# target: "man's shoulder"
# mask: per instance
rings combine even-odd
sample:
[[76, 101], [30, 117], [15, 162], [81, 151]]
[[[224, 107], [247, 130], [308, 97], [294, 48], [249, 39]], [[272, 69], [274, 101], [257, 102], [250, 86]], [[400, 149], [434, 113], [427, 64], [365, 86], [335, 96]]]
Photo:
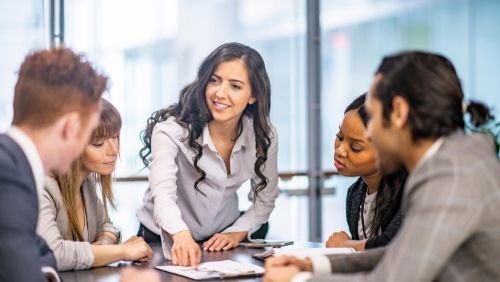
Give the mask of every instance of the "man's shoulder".
[[[0, 185], [2, 188], [0, 191], [3, 195], [9, 197], [15, 195], [17, 197], [21, 197], [26, 195], [30, 195], [36, 191], [34, 181], [31, 175], [31, 168], [28, 161], [21, 148], [8, 136], [4, 134], [0, 134]], [[9, 189], [14, 188], [16, 189]]]
[[425, 187], [427, 192], [437, 196], [449, 197], [450, 193], [458, 197], [468, 197], [469, 202], [480, 201], [493, 192], [500, 184], [500, 180], [498, 176], [500, 173], [500, 162], [494, 150], [493, 143], [487, 136], [475, 134], [466, 134], [462, 132], [458, 132], [446, 137], [441, 147], [434, 155], [419, 166], [411, 173], [406, 185], [405, 192], [407, 194], [412, 191], [418, 190]]
[[466, 134], [460, 131], [444, 138], [444, 142], [435, 155], [427, 160], [419, 167], [415, 170], [413, 174], [418, 173], [426, 173], [430, 171], [441, 173], [446, 171], [455, 174], [468, 174], [477, 171], [485, 171], [500, 170], [498, 159], [495, 152], [493, 140], [485, 134]]
[[489, 135], [478, 133], [466, 134], [462, 132], [458, 132], [446, 138], [442, 149], [437, 152], [433, 161], [435, 165], [439, 165], [444, 169], [452, 170], [456, 174], [460, 174], [465, 175], [470, 178], [480, 178], [486, 174], [500, 174], [500, 163], [496, 153], [493, 140]]
[[8, 136], [4, 134], [0, 134], [0, 175], [8, 175], [15, 176], [21, 173], [22, 174], [27, 171], [31, 169], [24, 153], [15, 141]]
[[19, 157], [20, 154], [24, 154], [20, 146], [9, 136], [5, 134], [0, 134], [0, 160], [1, 162], [3, 158], [6, 158], [11, 159], [15, 157]]
[[15, 170], [16, 168], [17, 159], [15, 154], [13, 153], [12, 148], [13, 148], [12, 141], [9, 137], [3, 134], [1, 135], [0, 136], [0, 174], [4, 174], [8, 175], [12, 173], [12, 170]]
[[483, 133], [469, 133], [469, 134], [459, 131], [452, 134], [444, 139], [443, 150], [440, 150], [437, 155], [441, 152], [442, 154], [453, 155], [453, 158], [457, 159], [470, 157], [477, 158], [481, 158], [485, 156], [488, 158], [492, 158], [496, 156], [495, 153], [495, 149], [493, 140], [491, 136]]

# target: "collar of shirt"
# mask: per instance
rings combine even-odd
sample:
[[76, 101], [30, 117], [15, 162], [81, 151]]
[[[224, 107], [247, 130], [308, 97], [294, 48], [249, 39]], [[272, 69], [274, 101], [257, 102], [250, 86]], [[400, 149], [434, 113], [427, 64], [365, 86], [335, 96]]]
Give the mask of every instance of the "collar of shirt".
[[416, 168], [418, 167], [428, 159], [429, 159], [435, 155], [440, 148], [444, 142], [444, 138], [442, 137], [441, 137], [435, 141], [430, 148], [426, 151], [421, 159], [420, 159], [415, 167]]
[[45, 173], [42, 161], [35, 145], [29, 136], [16, 126], [13, 126], [5, 133], [10, 137], [19, 145], [26, 156], [31, 167], [35, 182], [38, 193], [40, 195], [43, 188]]
[[[241, 134], [236, 141], [234, 147], [233, 152], [239, 151], [242, 147], [246, 147], [251, 144], [250, 140], [246, 140], [253, 135], [249, 134], [252, 128], [253, 124], [251, 119], [245, 115], [242, 115], [242, 130]], [[202, 146], [208, 146], [209, 149], [215, 152], [217, 151], [214, 145], [208, 129], [208, 124], [206, 124], [203, 130], [202, 137]]]

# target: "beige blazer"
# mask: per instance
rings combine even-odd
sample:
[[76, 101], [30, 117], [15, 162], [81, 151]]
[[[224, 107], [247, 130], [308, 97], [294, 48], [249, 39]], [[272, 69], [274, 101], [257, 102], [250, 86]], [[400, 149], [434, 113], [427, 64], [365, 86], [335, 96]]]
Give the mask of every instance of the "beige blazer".
[[95, 241], [97, 234], [104, 231], [112, 232], [119, 237], [119, 232], [113, 225], [106, 215], [102, 202], [96, 192], [96, 185], [88, 177], [82, 185], [83, 199], [85, 203], [86, 219], [86, 228], [83, 230], [84, 242], [73, 241], [69, 231], [70, 225], [58, 184], [54, 178], [47, 177], [45, 181], [44, 189], [41, 201], [40, 209], [37, 228], [37, 232], [47, 243], [54, 253], [57, 263], [58, 270], [70, 270], [87, 269], [92, 267], [94, 260], [91, 243]]

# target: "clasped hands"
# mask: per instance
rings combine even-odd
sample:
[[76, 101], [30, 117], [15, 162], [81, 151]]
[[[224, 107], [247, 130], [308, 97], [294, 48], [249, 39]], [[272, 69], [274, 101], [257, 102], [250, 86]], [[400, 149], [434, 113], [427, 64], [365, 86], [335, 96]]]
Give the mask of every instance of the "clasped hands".
[[297, 274], [302, 271], [311, 272], [313, 271], [313, 267], [311, 262], [308, 258], [304, 259], [300, 259], [296, 257], [292, 256], [280, 256], [266, 259], [265, 266], [265, 274], [263, 278], [263, 282], [281, 282], [290, 281]]
[[[301, 271], [312, 272], [313, 268], [311, 261], [307, 258], [302, 260], [292, 256], [279, 256], [281, 257], [270, 258], [266, 260], [265, 268], [266, 268], [265, 274], [262, 281], [269, 282], [280, 282], [291, 281], [292, 278]], [[357, 241], [353, 241], [349, 235], [344, 230], [339, 232], [334, 232], [329, 238], [326, 243], [326, 247], [355, 247]]]

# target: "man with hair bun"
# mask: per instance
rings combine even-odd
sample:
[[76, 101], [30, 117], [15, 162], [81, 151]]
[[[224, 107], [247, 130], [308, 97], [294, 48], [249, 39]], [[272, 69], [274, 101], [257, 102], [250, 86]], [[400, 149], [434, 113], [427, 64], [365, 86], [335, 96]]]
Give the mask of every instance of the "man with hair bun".
[[500, 281], [500, 191], [500, 162], [492, 139], [486, 134], [469, 134], [465, 132], [464, 114], [469, 113], [473, 126], [479, 126], [493, 119], [487, 107], [479, 102], [470, 102], [463, 108], [464, 97], [459, 79], [451, 62], [443, 56], [424, 52], [404, 52], [384, 58], [375, 75], [365, 105], [370, 119], [366, 134], [378, 153], [380, 167], [386, 174], [405, 166], [410, 173], [404, 188], [401, 207], [404, 217], [403, 225], [396, 236], [388, 246], [354, 254], [313, 257], [302, 260], [291, 257], [280, 257], [267, 260], [264, 281], [386, 281]]

